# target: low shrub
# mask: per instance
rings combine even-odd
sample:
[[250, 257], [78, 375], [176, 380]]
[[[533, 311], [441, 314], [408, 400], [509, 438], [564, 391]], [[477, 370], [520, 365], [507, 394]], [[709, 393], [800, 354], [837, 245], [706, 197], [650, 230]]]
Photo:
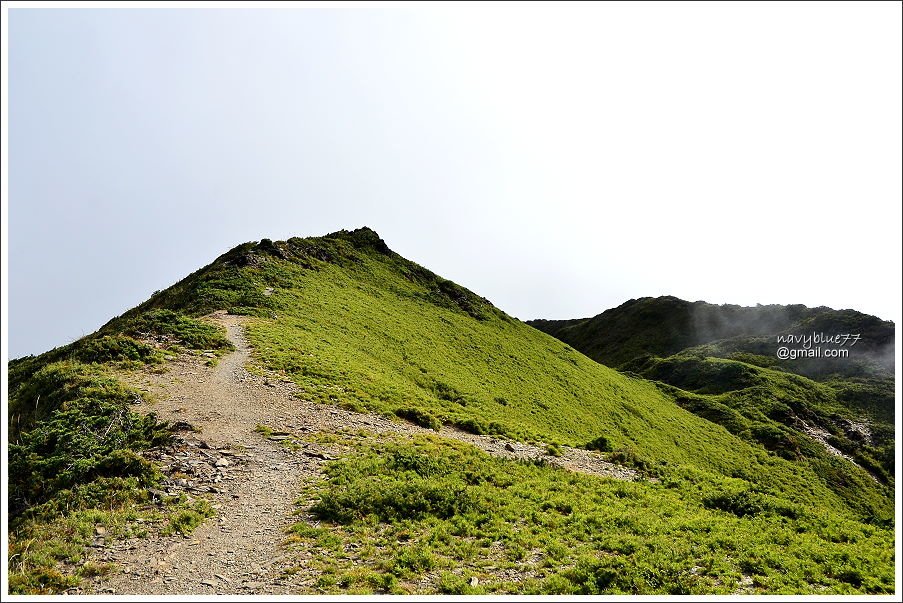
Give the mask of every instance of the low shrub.
[[458, 428], [466, 432], [477, 435], [483, 435], [489, 433], [489, 426], [484, 422], [475, 418], [466, 418], [462, 419], [457, 419], [453, 421], [454, 425]]
[[599, 436], [586, 444], [585, 447], [588, 450], [593, 450], [603, 452], [611, 452], [613, 448], [610, 441], [604, 436]]
[[154, 336], [173, 339], [176, 343], [192, 349], [229, 350], [235, 349], [220, 328], [171, 310], [165, 309], [156, 309], [141, 314], [131, 319], [123, 329], [126, 334], [136, 336]]
[[651, 464], [637, 454], [635, 450], [631, 448], [621, 448], [612, 452], [609, 457], [609, 461], [634, 468], [641, 471], [649, 471], [651, 468]]
[[155, 360], [155, 352], [153, 348], [130, 337], [122, 335], [104, 336], [89, 340], [74, 353], [75, 359], [85, 363], [101, 363], [113, 361], [135, 361], [147, 363]]
[[9, 496], [11, 513], [15, 514], [27, 507], [45, 502], [59, 492], [100, 478], [133, 477], [149, 485], [156, 477], [155, 469], [134, 451], [164, 442], [169, 436], [165, 423], [159, 423], [154, 415], [141, 415], [131, 412], [130, 403], [138, 393], [111, 379], [82, 366], [60, 363], [45, 367], [20, 391], [46, 393], [46, 405], [30, 429], [18, 432], [9, 446]]
[[474, 501], [469, 494], [467, 486], [446, 478], [422, 478], [411, 472], [406, 478], [369, 476], [350, 483], [332, 486], [322, 494], [319, 501], [311, 509], [319, 518], [340, 523], [348, 523], [370, 516], [388, 522], [406, 519], [420, 519], [431, 516], [443, 519], [465, 512], [474, 507]]
[[762, 493], [752, 490], [735, 491], [723, 492], [703, 498], [703, 503], [707, 508], [725, 511], [733, 514], [739, 517], [752, 516], [764, 514], [775, 514], [794, 519], [798, 517], [799, 511], [791, 504], [774, 498]]
[[207, 518], [211, 517], [215, 514], [213, 509], [208, 501], [202, 499], [196, 501], [191, 508], [178, 512], [170, 518], [170, 522], [163, 531], [164, 534], [172, 534], [176, 533], [185, 536], [190, 534]]
[[418, 408], [402, 408], [395, 411], [396, 416], [416, 424], [422, 427], [436, 431], [440, 430], [442, 426], [442, 422], [435, 416], [428, 412]]

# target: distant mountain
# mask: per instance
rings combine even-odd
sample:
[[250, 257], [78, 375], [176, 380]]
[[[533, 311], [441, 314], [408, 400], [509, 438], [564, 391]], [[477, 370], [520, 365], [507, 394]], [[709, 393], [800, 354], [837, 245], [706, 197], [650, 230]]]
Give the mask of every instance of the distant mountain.
[[[835, 310], [825, 307], [809, 308], [802, 305], [769, 305], [749, 307], [711, 304], [702, 301], [690, 302], [670, 296], [634, 299], [591, 318], [564, 320], [531, 320], [526, 323], [567, 343], [601, 363], [615, 368], [643, 356], [668, 356], [695, 346], [705, 345], [707, 355], [728, 358], [742, 355], [747, 362], [772, 367], [776, 366], [818, 379], [836, 374], [844, 376], [894, 376], [894, 323], [852, 310]], [[779, 343], [778, 336], [808, 336], [814, 333], [827, 335], [858, 335], [861, 339], [847, 341], [843, 347], [849, 351], [849, 357], [836, 359], [818, 358], [777, 359], [776, 352], [783, 345], [799, 348], [804, 346]]]
[[[601, 363], [659, 383], [683, 407], [722, 426], [741, 437], [788, 458], [804, 456], [801, 443], [815, 439], [837, 454], [843, 454], [869, 470], [877, 479], [891, 483], [894, 473], [894, 323], [855, 311], [797, 305], [740, 306], [690, 302], [669, 296], [635, 299], [588, 319], [527, 321], [531, 325], [567, 343]], [[845, 350], [849, 356], [834, 358], [817, 357], [779, 358], [779, 348], [800, 349]], [[817, 338], [837, 338], [841, 341], [819, 343]]]

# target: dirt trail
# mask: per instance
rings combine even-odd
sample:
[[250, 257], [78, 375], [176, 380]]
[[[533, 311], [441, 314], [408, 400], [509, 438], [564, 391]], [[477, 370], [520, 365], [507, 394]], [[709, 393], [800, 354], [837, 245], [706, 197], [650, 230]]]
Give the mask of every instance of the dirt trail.
[[[161, 374], [143, 372], [127, 376], [132, 385], [152, 392], [158, 401], [146, 407], [166, 421], [184, 421], [200, 429], [200, 433], [182, 436], [174, 448], [156, 454], [154, 459], [187, 472], [186, 479], [171, 480], [168, 487], [193, 495], [204, 491], [216, 510], [216, 516], [206, 521], [188, 538], [180, 536], [136, 538], [104, 545], [102, 537], [96, 544], [94, 560], [115, 563], [118, 569], [85, 586], [85, 592], [128, 594], [297, 594], [310, 577], [301, 572], [285, 577], [281, 570], [300, 565], [284, 548], [285, 530], [293, 521], [294, 502], [302, 484], [321, 475], [320, 463], [339, 454], [335, 449], [308, 443], [296, 452], [254, 431], [260, 424], [299, 435], [353, 429], [377, 433], [432, 434], [436, 432], [374, 414], [364, 414], [297, 399], [294, 384], [251, 375], [244, 368], [252, 352], [243, 334], [242, 318], [220, 312], [210, 317], [224, 327], [237, 350], [220, 359], [215, 369], [205, 366], [197, 356], [183, 355], [170, 362], [170, 370]], [[439, 436], [470, 442], [493, 455], [505, 458], [543, 458], [567, 469], [629, 480], [637, 477], [631, 470], [606, 462], [593, 452], [564, 448], [562, 457], [551, 457], [538, 447], [474, 435], [444, 426]]]

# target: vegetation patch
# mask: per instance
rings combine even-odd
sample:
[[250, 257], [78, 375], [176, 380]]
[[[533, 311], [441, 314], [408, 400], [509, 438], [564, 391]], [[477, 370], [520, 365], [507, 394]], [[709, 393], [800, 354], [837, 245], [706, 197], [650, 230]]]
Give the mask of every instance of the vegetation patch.
[[395, 411], [396, 416], [409, 421], [425, 428], [439, 431], [442, 426], [442, 422], [435, 416], [428, 412], [418, 408], [402, 408]]
[[176, 533], [185, 536], [189, 535], [207, 518], [212, 517], [215, 513], [212, 507], [208, 501], [203, 499], [198, 499], [189, 507], [172, 514], [168, 524], [161, 533], [164, 535], [168, 535]]
[[552, 442], [546, 446], [546, 453], [552, 456], [559, 457], [563, 455], [563, 452], [561, 448], [560, 444]]
[[[605, 347], [633, 368], [628, 376], [573, 350], [599, 357], [575, 338], [567, 345], [512, 318], [479, 296], [393, 253], [373, 230], [361, 229], [317, 238], [242, 244], [104, 327], [100, 333], [44, 354], [10, 362], [10, 501], [16, 514], [10, 530], [21, 592], [65, 588], [90, 532], [75, 513], [132, 512], [148, 503], [142, 494], [157, 475], [137, 454], [164, 434], [155, 420], [128, 411], [139, 394], [121, 385], [106, 371], [158, 360], [160, 349], [230, 350], [223, 331], [200, 318], [217, 309], [253, 316], [246, 331], [258, 372], [294, 382], [303, 399], [405, 419], [433, 429], [446, 424], [471, 432], [548, 445], [550, 455], [566, 445], [602, 450], [609, 460], [638, 469], [648, 480], [632, 484], [565, 472], [544, 463], [494, 460], [467, 446], [422, 437], [410, 442], [357, 443], [355, 456], [332, 465], [321, 490], [305, 492], [312, 521], [296, 525], [296, 544], [315, 552], [321, 592], [588, 593], [731, 593], [753, 576], [752, 591], [764, 593], [885, 593], [893, 591], [893, 383], [875, 372], [815, 374], [819, 382], [788, 371], [802, 368], [763, 361], [769, 353], [757, 341], [704, 343], [684, 336], [695, 319], [690, 305], [672, 298], [655, 305], [637, 299], [621, 308]], [[808, 308], [753, 313], [764, 320], [821, 328]], [[204, 509], [180, 507], [184, 514], [162, 520], [174, 533], [191, 531]], [[832, 455], [805, 431], [817, 429], [821, 439], [856, 461]], [[710, 312], [701, 323], [721, 333]], [[834, 317], [860, 324], [860, 317], [841, 313]], [[581, 330], [579, 320], [555, 328]]]
[[118, 335], [84, 339], [60, 350], [16, 362], [10, 378], [9, 422], [9, 578], [10, 592], [18, 594], [54, 594], [78, 585], [80, 580], [106, 571], [108, 566], [90, 561], [87, 547], [97, 542], [147, 534], [148, 526], [160, 524], [169, 513], [180, 511], [183, 503], [177, 500], [161, 501], [148, 494], [162, 477], [157, 467], [142, 457], [140, 451], [169, 442], [170, 428], [153, 416], [131, 412], [132, 404], [142, 401], [141, 393], [122, 384], [109, 369], [110, 364], [120, 367], [154, 358], [148, 347], [126, 336]]
[[[781, 458], [812, 468], [818, 479], [852, 506], [882, 517], [887, 517], [894, 463], [893, 458], [892, 414], [884, 410], [890, 403], [890, 391], [881, 380], [872, 379], [831, 381], [820, 383], [803, 376], [719, 358], [701, 358], [687, 352], [666, 358], [645, 358], [628, 366], [645, 377], [665, 381], [659, 385], [683, 407]], [[837, 457], [808, 434], [812, 426], [825, 431], [832, 446], [851, 457], [856, 464]], [[864, 420], [875, 428], [869, 439], [851, 427]], [[715, 385], [697, 388], [711, 378]], [[866, 399], [859, 398], [859, 391], [872, 394]], [[838, 471], [847, 474], [842, 480], [837, 477]]]
[[[565, 345], [513, 319], [484, 302], [479, 320], [455, 303], [439, 304], [429, 297], [436, 284], [424, 269], [387, 250], [373, 231], [353, 231], [316, 239], [296, 239], [249, 248], [253, 261], [230, 264], [257, 288], [277, 290], [248, 325], [247, 334], [261, 369], [295, 382], [303, 399], [387, 415], [406, 414], [411, 421], [426, 425], [448, 424], [471, 433], [494, 435], [521, 441], [554, 442], [569, 446], [585, 446], [604, 432], [611, 454], [652, 470], [660, 464], [683, 465], [726, 476], [742, 475], [763, 492], [790, 491], [800, 502], [842, 509], [861, 517], [889, 518], [892, 514], [890, 490], [874, 483], [866, 473], [850, 465], [851, 476], [843, 480], [832, 478], [839, 469], [821, 447], [791, 431], [772, 431], [776, 424], [785, 425], [799, 409], [819, 407], [827, 386], [799, 376], [729, 360], [712, 361], [694, 354], [664, 366], [651, 358], [649, 367], [682, 375], [682, 383], [696, 391], [661, 386], [640, 377], [629, 377], [594, 362]], [[861, 466], [870, 466], [892, 456], [875, 448]]]
[[346, 434], [342, 443], [352, 448], [352, 456], [328, 464], [323, 483], [308, 485], [299, 504], [305, 518], [292, 527], [292, 545], [318, 574], [317, 593], [489, 594], [729, 594], [739, 589], [744, 575], [753, 576], [753, 592], [840, 594], [893, 592], [893, 532], [741, 487], [739, 480], [681, 472], [665, 473], [659, 483], [627, 482], [569, 472], [543, 464], [494, 458], [469, 445], [432, 436], [377, 441], [366, 434]]
[[187, 316], [175, 311], [167, 309], [154, 309], [139, 315], [129, 320], [122, 327], [125, 332], [130, 335], [148, 338], [156, 338], [172, 342], [191, 349], [223, 350], [230, 351], [235, 348], [224, 335], [221, 328]]
[[118, 334], [111, 336], [107, 335], [90, 339], [74, 354], [74, 358], [83, 363], [100, 363], [130, 361], [143, 363], [158, 362], [162, 360], [159, 353], [153, 348], [130, 337]]
[[10, 522], [9, 543], [9, 588], [11, 594], [55, 594], [78, 585], [81, 577], [89, 577], [103, 571], [105, 567], [88, 561], [86, 549], [102, 530], [106, 540], [143, 534], [144, 522], [153, 521], [158, 511], [147, 505], [146, 493], [134, 480], [112, 478], [74, 489], [61, 496], [58, 504], [50, 504], [14, 519]]
[[608, 438], [604, 436], [599, 436], [586, 444], [585, 448], [588, 450], [593, 450], [603, 452], [610, 452], [613, 450], [612, 445]]

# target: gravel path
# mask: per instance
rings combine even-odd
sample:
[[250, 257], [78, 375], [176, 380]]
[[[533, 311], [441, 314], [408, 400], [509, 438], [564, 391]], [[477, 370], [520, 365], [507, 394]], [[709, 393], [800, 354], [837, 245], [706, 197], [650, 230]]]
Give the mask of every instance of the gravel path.
[[[173, 594], [294, 594], [311, 578], [302, 571], [286, 578], [281, 570], [300, 565], [282, 545], [287, 527], [292, 524], [295, 499], [302, 484], [321, 475], [320, 463], [339, 455], [336, 448], [301, 442], [298, 450], [291, 450], [279, 441], [292, 436], [276, 434], [269, 440], [253, 430], [261, 424], [297, 435], [363, 429], [374, 433], [433, 434], [437, 433], [405, 422], [394, 421], [380, 415], [356, 413], [339, 408], [300, 400], [294, 396], [295, 385], [249, 374], [244, 368], [252, 353], [243, 335], [242, 318], [218, 311], [210, 318], [225, 327], [237, 350], [221, 359], [215, 368], [206, 367], [197, 356], [183, 355], [170, 362], [170, 370], [164, 373], [141, 372], [124, 376], [133, 385], [153, 393], [156, 402], [145, 407], [165, 420], [193, 425], [199, 432], [183, 431], [172, 447], [150, 453], [170, 477], [163, 485], [167, 494], [183, 492], [191, 496], [203, 495], [213, 503], [217, 515], [201, 524], [189, 538], [179, 536], [139, 538], [105, 544], [102, 538], [95, 541], [94, 560], [115, 563], [116, 570], [85, 585], [85, 592], [148, 595]], [[604, 461], [597, 453], [564, 447], [562, 457], [550, 457], [542, 448], [444, 428], [437, 435], [469, 442], [495, 456], [506, 458], [544, 458], [548, 462], [571, 470], [623, 479], [637, 479], [634, 471]]]

